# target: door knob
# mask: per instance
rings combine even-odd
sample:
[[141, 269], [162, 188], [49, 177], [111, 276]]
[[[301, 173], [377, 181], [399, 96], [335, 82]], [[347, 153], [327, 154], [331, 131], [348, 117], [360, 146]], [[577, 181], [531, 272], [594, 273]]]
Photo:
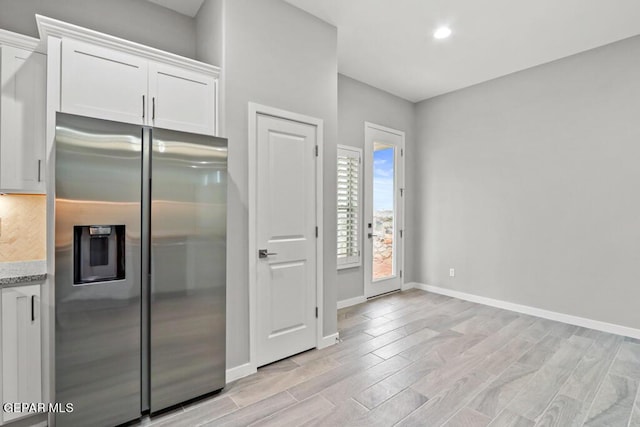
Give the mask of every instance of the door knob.
[[261, 259], [268, 258], [268, 256], [277, 255], [277, 253], [268, 252], [268, 250], [266, 249], [259, 249], [259, 258]]
[[380, 237], [380, 235], [378, 234], [372, 233], [368, 233], [368, 238], [371, 238], [375, 236], [376, 237]]

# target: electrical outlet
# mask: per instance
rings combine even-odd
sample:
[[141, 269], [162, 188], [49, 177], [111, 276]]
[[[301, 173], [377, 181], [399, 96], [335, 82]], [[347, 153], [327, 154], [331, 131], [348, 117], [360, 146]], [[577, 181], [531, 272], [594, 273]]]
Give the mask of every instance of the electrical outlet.
[[449, 276], [451, 277], [455, 277], [455, 270], [454, 268], [450, 268], [449, 271]]

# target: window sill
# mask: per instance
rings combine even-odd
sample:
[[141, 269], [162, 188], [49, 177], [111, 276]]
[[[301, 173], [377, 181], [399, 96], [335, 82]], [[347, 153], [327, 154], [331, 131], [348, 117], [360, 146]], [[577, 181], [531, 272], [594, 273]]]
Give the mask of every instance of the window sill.
[[346, 269], [357, 268], [362, 266], [362, 263], [360, 262], [355, 262], [357, 263], [339, 264], [337, 266], [337, 270], [342, 270]]

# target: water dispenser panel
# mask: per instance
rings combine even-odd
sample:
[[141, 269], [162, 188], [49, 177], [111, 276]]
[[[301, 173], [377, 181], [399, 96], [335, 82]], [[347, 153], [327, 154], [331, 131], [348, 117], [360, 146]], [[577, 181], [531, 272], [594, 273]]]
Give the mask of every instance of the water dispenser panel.
[[88, 284], [98, 282], [121, 280], [125, 279], [125, 225], [87, 225], [85, 226], [74, 226], [74, 284]]

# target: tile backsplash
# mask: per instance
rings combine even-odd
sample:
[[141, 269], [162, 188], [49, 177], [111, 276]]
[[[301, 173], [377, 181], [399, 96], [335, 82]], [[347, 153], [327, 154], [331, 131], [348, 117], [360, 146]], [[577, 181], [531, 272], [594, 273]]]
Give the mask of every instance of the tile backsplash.
[[0, 262], [8, 262], [46, 259], [46, 196], [40, 195], [0, 195]]

